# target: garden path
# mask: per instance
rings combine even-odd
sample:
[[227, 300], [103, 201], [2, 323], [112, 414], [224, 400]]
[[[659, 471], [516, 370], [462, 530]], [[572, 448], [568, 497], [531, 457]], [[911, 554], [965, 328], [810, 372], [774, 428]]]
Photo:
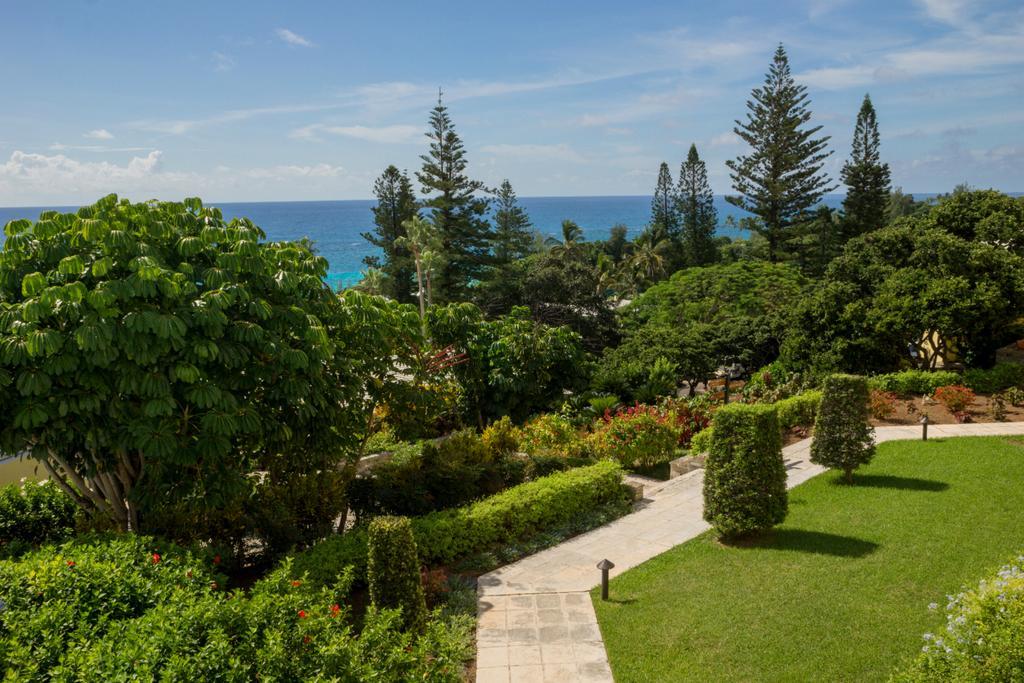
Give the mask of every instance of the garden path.
[[[638, 510], [609, 524], [479, 577], [478, 594], [477, 656], [477, 683], [609, 682], [613, 681], [589, 591], [601, 582], [596, 563], [606, 558], [616, 563], [609, 575], [615, 576], [706, 531], [710, 526], [702, 520], [703, 505], [702, 496], [703, 474], [702, 468], [646, 489]], [[1024, 434], [1024, 422], [929, 425], [929, 438]], [[826, 470], [809, 461], [811, 439], [806, 439], [783, 448], [789, 489]], [[921, 438], [920, 426], [889, 426], [876, 428], [875, 442]]]

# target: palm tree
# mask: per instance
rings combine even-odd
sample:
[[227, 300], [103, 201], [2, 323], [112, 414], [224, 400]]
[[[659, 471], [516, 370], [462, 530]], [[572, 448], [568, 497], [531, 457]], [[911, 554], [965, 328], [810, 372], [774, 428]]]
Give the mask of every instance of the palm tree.
[[583, 232], [579, 225], [570, 220], [566, 219], [561, 224], [562, 237], [561, 241], [554, 237], [547, 238], [546, 242], [551, 248], [552, 253], [561, 254], [565, 254], [573, 252], [583, 240]]
[[645, 240], [639, 241], [634, 252], [625, 264], [627, 273], [635, 291], [639, 291], [649, 284], [657, 280], [665, 274], [667, 261], [666, 254], [671, 248], [671, 242], [667, 238], [656, 243], [652, 240]]

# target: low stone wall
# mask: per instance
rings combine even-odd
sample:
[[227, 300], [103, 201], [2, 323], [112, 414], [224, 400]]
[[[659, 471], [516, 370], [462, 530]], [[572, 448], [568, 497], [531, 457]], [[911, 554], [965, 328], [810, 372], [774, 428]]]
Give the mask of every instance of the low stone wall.
[[670, 461], [670, 479], [680, 476], [696, 469], [704, 468], [706, 453], [701, 454], [684, 456]]

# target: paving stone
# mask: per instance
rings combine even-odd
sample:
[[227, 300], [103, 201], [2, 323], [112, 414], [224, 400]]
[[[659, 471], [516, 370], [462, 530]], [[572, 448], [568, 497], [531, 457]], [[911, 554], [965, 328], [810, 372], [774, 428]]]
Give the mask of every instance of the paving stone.
[[541, 646], [537, 645], [509, 645], [508, 650], [508, 657], [510, 666], [539, 664], [542, 662], [541, 655]]
[[544, 680], [543, 675], [543, 667], [539, 664], [534, 665], [516, 666], [510, 667], [510, 683], [537, 683]]

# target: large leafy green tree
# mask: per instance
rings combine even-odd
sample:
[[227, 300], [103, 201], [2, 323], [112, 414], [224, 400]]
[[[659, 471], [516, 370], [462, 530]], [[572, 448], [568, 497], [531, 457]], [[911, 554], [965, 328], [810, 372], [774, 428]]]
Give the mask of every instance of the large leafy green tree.
[[929, 213], [899, 220], [894, 225], [849, 241], [842, 255], [831, 263], [823, 281], [797, 308], [790, 338], [786, 341], [785, 354], [791, 362], [821, 369], [866, 373], [892, 370], [909, 361], [923, 368], [933, 368], [954, 354], [971, 365], [987, 366], [995, 361], [995, 350], [1019, 334], [1018, 320], [1024, 312], [1024, 215], [1021, 201], [993, 191], [957, 193], [942, 200]]
[[737, 120], [734, 131], [750, 148], [750, 153], [726, 162], [737, 196], [728, 196], [727, 201], [755, 215], [758, 219], [751, 226], [767, 238], [769, 261], [779, 261], [795, 225], [803, 221], [807, 210], [817, 204], [823, 195], [836, 187], [823, 170], [824, 161], [832, 153], [827, 148], [829, 136], [815, 137], [822, 126], [808, 127], [811, 117], [806, 87], [796, 84], [791, 74], [788, 58], [781, 43], [777, 48], [763, 86], [754, 89], [747, 103], [747, 120], [744, 124]]
[[607, 354], [596, 376], [606, 384], [601, 388], [619, 392], [624, 398], [633, 395], [646, 381], [648, 370], [658, 358], [663, 357], [677, 366], [678, 378], [693, 385], [708, 380], [719, 366], [738, 362], [749, 368], [760, 367], [776, 357], [787, 332], [790, 306], [804, 295], [806, 282], [797, 270], [788, 265], [766, 263], [762, 261], [742, 261], [734, 263], [679, 271], [667, 280], [651, 287], [624, 309], [621, 316], [623, 340], [620, 346]]
[[426, 196], [424, 207], [429, 210], [431, 219], [441, 235], [445, 256], [445, 263], [434, 289], [439, 301], [464, 300], [472, 283], [481, 279], [491, 262], [492, 230], [486, 219], [488, 200], [480, 194], [486, 189], [481, 182], [470, 179], [466, 172], [467, 162], [463, 142], [456, 132], [446, 107], [439, 96], [438, 102], [431, 113], [427, 136], [430, 141], [429, 153], [421, 156], [422, 166], [416, 175]]
[[[344, 507], [336, 467], [356, 453], [371, 410], [378, 379], [389, 377], [395, 345], [403, 335], [374, 311], [379, 299], [352, 291], [339, 298], [323, 283], [327, 263], [304, 243], [267, 243], [263, 231], [244, 218], [226, 222], [219, 211], [191, 198], [181, 203], [130, 203], [111, 195], [73, 214], [43, 213], [38, 221], [8, 222], [0, 266], [0, 399], [7, 418], [0, 429], [0, 446], [7, 453], [27, 453], [41, 462], [53, 480], [87, 511], [107, 517], [119, 529], [145, 529], [156, 511], [169, 506], [188, 507], [199, 517], [232, 507], [251, 493], [254, 472], [263, 472], [267, 481], [332, 500], [334, 514]], [[305, 500], [285, 501], [282, 505], [302, 506]]]
[[714, 240], [718, 219], [712, 190], [708, 181], [706, 165], [700, 158], [695, 144], [691, 144], [687, 158], [681, 165], [676, 196], [676, 208], [681, 224], [681, 234], [686, 265], [697, 266], [709, 265], [717, 260], [717, 247]]
[[545, 325], [531, 320], [529, 308], [516, 307], [508, 314], [489, 321], [484, 319], [481, 309], [468, 303], [434, 307], [429, 311], [430, 335], [436, 345], [450, 348], [466, 360], [450, 368], [462, 385], [473, 417], [482, 427], [485, 422], [507, 415], [516, 420], [524, 419], [534, 412], [547, 407], [567, 389], [579, 388], [584, 372], [582, 341], [578, 334], [566, 327]]
[[362, 233], [363, 238], [383, 251], [383, 260], [377, 255], [365, 257], [363, 262], [371, 268], [379, 270], [383, 277], [374, 287], [383, 294], [404, 303], [410, 303], [414, 300], [413, 289], [414, 268], [412, 257], [407, 249], [397, 243], [406, 233], [403, 223], [417, 215], [418, 205], [411, 181], [407, 173], [390, 164], [375, 182], [374, 191], [377, 203], [372, 209], [375, 226], [373, 233]]
[[842, 182], [848, 187], [843, 203], [844, 216], [843, 225], [843, 241], [885, 226], [890, 190], [890, 173], [888, 165], [880, 161], [880, 137], [878, 129], [876, 112], [869, 96], [865, 96], [856, 121], [850, 159], [844, 165], [841, 172]]

